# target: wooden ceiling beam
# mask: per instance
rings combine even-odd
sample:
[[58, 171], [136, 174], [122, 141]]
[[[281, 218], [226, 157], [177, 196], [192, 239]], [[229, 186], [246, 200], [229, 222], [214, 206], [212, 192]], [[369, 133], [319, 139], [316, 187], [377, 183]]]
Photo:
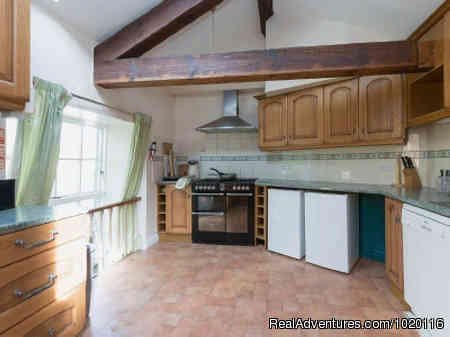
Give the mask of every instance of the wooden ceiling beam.
[[148, 51], [188, 25], [204, 14], [213, 9], [224, 0], [166, 0], [133, 22], [129, 24], [117, 33], [102, 43], [95, 47], [94, 55], [97, 60], [105, 60], [109, 61], [121, 58], [139, 57]]
[[347, 76], [413, 72], [423, 70], [419, 65], [417, 42], [408, 40], [404, 41], [362, 43], [277, 49], [211, 54], [206, 54], [198, 56], [180, 56], [156, 58], [143, 58], [121, 59], [111, 61], [95, 62], [95, 81], [97, 85], [107, 88], [138, 87], [239, 82], [296, 79], [301, 78], [317, 78]]
[[259, 12], [260, 22], [261, 31], [264, 36], [266, 36], [266, 23], [269, 18], [274, 14], [273, 7], [273, 0], [258, 0], [258, 8]]

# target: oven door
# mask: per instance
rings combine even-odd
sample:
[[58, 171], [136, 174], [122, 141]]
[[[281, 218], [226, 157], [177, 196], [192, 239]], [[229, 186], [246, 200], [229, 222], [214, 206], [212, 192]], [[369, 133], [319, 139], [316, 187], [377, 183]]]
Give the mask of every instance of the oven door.
[[224, 244], [226, 243], [226, 219], [225, 212], [192, 212], [192, 241], [195, 243]]
[[227, 233], [244, 234], [249, 234], [252, 230], [252, 217], [250, 215], [253, 209], [253, 205], [254, 201], [253, 194], [249, 193], [228, 193], [226, 199], [227, 210], [226, 215], [226, 222], [227, 226], [226, 231]]
[[195, 219], [196, 227], [197, 232], [225, 232], [226, 228], [226, 220], [225, 213], [221, 212], [192, 212]]
[[200, 213], [202, 212], [213, 213], [224, 213], [226, 205], [225, 193], [192, 193], [192, 211]]
[[227, 206], [226, 219], [226, 230], [227, 244], [238, 245], [254, 245], [254, 195], [251, 193], [227, 193], [226, 202]]

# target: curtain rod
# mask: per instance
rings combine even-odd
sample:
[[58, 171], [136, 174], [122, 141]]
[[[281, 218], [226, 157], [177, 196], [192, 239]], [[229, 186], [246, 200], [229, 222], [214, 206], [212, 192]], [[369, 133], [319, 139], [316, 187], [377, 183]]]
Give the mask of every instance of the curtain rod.
[[[105, 107], [109, 109], [114, 110], [126, 115], [127, 116], [133, 120], [135, 119], [135, 113], [133, 113], [114, 107], [87, 97], [82, 96], [77, 94], [73, 92], [71, 92], [71, 96], [76, 98], [82, 100], [101, 106]], [[33, 77], [33, 86], [32, 88], [33, 90], [36, 82], [36, 77]]]
[[101, 106], [120, 112], [128, 116], [132, 119], [134, 120], [135, 116], [135, 113], [133, 113], [114, 107], [101, 102], [97, 101], [93, 99], [82, 96], [75, 93], [71, 92], [72, 97], [82, 100]]

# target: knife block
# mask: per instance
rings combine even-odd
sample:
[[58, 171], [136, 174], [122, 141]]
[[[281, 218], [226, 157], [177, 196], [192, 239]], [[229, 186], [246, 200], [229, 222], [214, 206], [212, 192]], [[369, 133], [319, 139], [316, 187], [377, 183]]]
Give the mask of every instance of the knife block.
[[408, 188], [421, 188], [422, 186], [418, 173], [416, 168], [406, 168], [402, 170], [403, 174], [403, 187]]

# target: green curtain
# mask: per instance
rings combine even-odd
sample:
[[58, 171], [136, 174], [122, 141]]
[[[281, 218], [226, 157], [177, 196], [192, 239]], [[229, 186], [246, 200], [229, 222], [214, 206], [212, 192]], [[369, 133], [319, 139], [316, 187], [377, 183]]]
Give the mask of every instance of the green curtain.
[[[144, 167], [150, 143], [151, 117], [138, 113], [136, 115], [130, 149], [129, 166], [125, 189], [122, 200], [125, 201], [136, 197], [140, 189], [143, 175]], [[118, 209], [118, 223], [116, 237], [118, 240], [116, 247], [117, 251], [112, 253], [116, 260], [135, 252], [138, 246], [136, 231], [136, 203], [123, 206]]]
[[18, 180], [16, 203], [18, 206], [29, 205], [44, 205], [48, 203], [52, 187], [54, 182], [59, 154], [60, 140], [62, 120], [62, 111], [71, 98], [70, 93], [60, 85], [51, 83], [35, 77], [33, 81], [35, 90], [34, 105], [34, 113], [32, 117], [30, 128], [24, 127], [23, 134], [22, 155]]
[[32, 118], [33, 114], [26, 114], [22, 118], [18, 118], [18, 121], [16, 130], [16, 134], [12, 159], [11, 170], [9, 176], [13, 178], [17, 178], [19, 177], [22, 158], [23, 156], [24, 144], [28, 139], [31, 132]]

